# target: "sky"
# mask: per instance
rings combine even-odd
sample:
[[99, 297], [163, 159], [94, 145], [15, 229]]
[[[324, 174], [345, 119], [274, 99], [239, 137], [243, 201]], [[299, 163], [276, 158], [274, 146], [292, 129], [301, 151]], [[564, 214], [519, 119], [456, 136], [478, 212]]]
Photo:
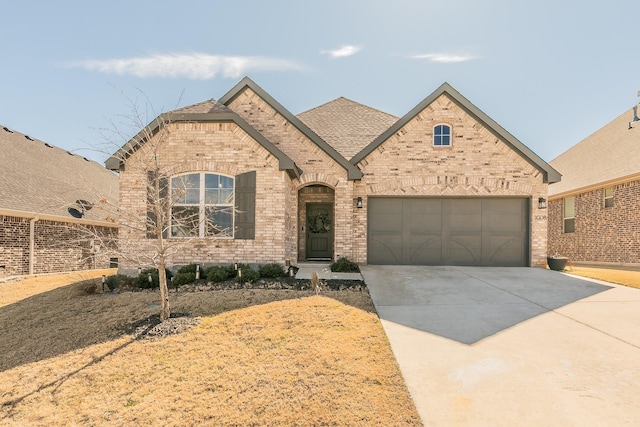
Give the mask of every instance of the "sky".
[[445, 81], [542, 158], [548, 162], [640, 101], [640, 7], [636, 1], [560, 0], [460, 0], [434, 1], [429, 0], [217, 1], [112, 0], [108, 1], [3, 1], [0, 10], [0, 125], [100, 162], [160, 113], [213, 98], [218, 99], [247, 75], [295, 115], [342, 96], [397, 116], [403, 116]]

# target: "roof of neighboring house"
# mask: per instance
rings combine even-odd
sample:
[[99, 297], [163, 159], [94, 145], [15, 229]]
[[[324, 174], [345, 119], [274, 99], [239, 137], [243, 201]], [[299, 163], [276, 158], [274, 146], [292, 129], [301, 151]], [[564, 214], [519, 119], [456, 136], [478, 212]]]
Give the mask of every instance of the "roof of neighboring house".
[[[69, 212], [68, 208], [82, 209], [75, 201], [82, 200], [95, 204], [104, 197], [115, 208], [118, 203], [118, 177], [98, 163], [46, 143], [6, 127], [1, 127], [0, 132], [0, 203], [0, 212], [7, 215], [13, 212], [28, 215], [35, 214], [58, 217], [62, 220], [77, 221]], [[105, 220], [108, 215], [115, 216], [103, 210], [93, 209], [85, 211], [82, 220], [98, 221], [111, 224], [112, 220]]]
[[443, 83], [441, 86], [428, 96], [421, 102], [352, 158], [350, 162], [357, 164], [398, 131], [432, 103], [441, 95], [445, 94], [468, 113], [485, 126], [489, 130], [499, 137], [533, 166], [543, 173], [545, 182], [553, 183], [559, 181], [561, 176], [558, 172], [526, 146], [458, 92], [447, 83]]
[[549, 163], [563, 175], [562, 181], [550, 186], [549, 191], [550, 196], [566, 193], [622, 179], [629, 176], [640, 174], [640, 125], [629, 130], [629, 123], [633, 117], [633, 109], [629, 109], [621, 115], [572, 147]]
[[398, 117], [375, 109], [343, 97], [334, 100], [304, 112], [297, 115], [306, 125], [347, 159], [351, 158], [397, 121]]
[[220, 103], [227, 105], [243, 92], [245, 88], [249, 88], [259, 96], [290, 123], [345, 169], [347, 172], [348, 179], [352, 180], [362, 178], [362, 172], [354, 165], [333, 147], [324, 140], [297, 117], [290, 112], [263, 89], [248, 77], [245, 77], [238, 83], [219, 100]]

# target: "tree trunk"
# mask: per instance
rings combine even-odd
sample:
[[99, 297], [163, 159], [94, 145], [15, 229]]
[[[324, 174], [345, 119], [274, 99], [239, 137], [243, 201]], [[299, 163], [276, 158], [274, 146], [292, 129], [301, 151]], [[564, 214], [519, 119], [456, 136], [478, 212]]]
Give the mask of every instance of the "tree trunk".
[[158, 264], [159, 284], [161, 303], [160, 316], [160, 320], [164, 321], [170, 318], [170, 311], [169, 296], [167, 280], [165, 268], [165, 260], [162, 255], [159, 259]]

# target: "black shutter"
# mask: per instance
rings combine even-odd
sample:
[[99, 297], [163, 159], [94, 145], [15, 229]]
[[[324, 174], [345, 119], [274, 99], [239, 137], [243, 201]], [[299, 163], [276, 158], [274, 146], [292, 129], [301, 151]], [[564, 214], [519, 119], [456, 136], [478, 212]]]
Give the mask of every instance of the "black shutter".
[[[156, 204], [158, 206], [163, 210], [168, 209], [168, 202], [167, 198], [168, 194], [168, 178], [163, 175], [159, 175], [159, 192], [160, 200], [156, 200], [154, 195], [156, 183], [158, 179], [158, 173], [155, 171], [147, 171], [147, 221], [146, 225], [147, 231], [147, 238], [156, 238], [156, 232], [155, 232], [158, 222], [157, 216], [154, 209]], [[167, 237], [167, 233], [168, 221], [164, 221], [162, 233], [163, 233], [163, 237]]]
[[235, 176], [235, 239], [255, 239], [255, 221], [256, 199], [256, 172], [252, 171]]

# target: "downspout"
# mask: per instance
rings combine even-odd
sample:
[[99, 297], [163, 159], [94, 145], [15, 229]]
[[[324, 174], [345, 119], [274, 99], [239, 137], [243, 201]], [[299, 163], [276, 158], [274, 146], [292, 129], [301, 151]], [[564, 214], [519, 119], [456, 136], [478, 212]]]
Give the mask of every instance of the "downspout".
[[39, 216], [34, 216], [36, 217], [30, 219], [30, 227], [29, 250], [29, 275], [33, 275], [34, 273], [35, 246], [35, 222], [39, 220]]

